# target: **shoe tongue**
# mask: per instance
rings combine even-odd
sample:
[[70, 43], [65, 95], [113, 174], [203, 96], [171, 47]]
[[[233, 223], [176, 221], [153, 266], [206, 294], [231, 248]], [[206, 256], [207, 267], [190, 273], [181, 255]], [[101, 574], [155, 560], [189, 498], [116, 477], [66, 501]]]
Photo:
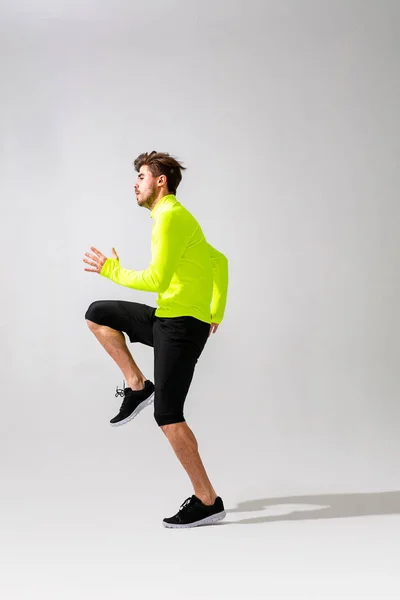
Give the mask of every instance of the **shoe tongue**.
[[192, 496], [192, 501], [195, 503], [201, 503], [202, 505], [202, 502], [197, 496], [193, 495]]

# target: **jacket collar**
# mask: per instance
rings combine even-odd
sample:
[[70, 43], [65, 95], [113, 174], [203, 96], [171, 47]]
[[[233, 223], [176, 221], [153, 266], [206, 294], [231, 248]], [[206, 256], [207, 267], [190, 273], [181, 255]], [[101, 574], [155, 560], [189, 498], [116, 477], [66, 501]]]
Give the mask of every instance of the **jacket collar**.
[[151, 218], [153, 218], [154, 219], [159, 212], [161, 208], [170, 203], [172, 203], [176, 202], [176, 198], [174, 194], [168, 194], [160, 199], [155, 206], [151, 212]]

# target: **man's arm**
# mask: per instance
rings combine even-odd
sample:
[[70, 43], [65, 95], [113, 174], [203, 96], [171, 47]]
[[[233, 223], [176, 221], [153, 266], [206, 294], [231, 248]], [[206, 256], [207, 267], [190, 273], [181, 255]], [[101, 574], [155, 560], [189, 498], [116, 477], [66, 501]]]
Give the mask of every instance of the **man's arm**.
[[225, 255], [220, 252], [209, 244], [208, 245], [209, 252], [213, 268], [213, 293], [211, 305], [211, 318], [213, 323], [221, 324], [224, 314], [227, 300], [228, 282], [228, 261]]
[[168, 211], [160, 215], [157, 221], [154, 225], [152, 239], [152, 259], [148, 268], [141, 271], [129, 270], [121, 267], [118, 259], [108, 257], [102, 268], [100, 274], [121, 285], [138, 290], [161, 293], [167, 289], [181, 257], [187, 245], [189, 232], [182, 222], [181, 218], [176, 213]]

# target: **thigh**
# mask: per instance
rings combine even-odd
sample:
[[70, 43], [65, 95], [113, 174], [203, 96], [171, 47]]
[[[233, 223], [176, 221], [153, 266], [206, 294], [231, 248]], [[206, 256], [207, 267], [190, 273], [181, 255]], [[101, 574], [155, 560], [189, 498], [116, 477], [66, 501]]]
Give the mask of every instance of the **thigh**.
[[154, 407], [157, 421], [161, 424], [167, 424], [183, 420], [183, 407], [193, 377], [196, 364], [207, 341], [210, 325], [192, 317], [167, 318], [163, 319], [156, 317], [154, 324], [154, 356], [155, 394]]
[[101, 325], [105, 325], [112, 328], [127, 334], [131, 342], [139, 342], [150, 346], [154, 346], [153, 333], [153, 328], [155, 308], [144, 304], [126, 301], [114, 300], [100, 300], [92, 303], [86, 312], [85, 318]]

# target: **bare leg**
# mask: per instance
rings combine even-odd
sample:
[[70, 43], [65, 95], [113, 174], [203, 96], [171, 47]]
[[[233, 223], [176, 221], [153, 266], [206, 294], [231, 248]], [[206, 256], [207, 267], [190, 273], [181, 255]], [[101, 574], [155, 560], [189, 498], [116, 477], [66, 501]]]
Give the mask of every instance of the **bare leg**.
[[128, 387], [134, 390], [143, 389], [146, 378], [140, 370], [134, 360], [126, 344], [126, 341], [123, 333], [107, 326], [97, 324], [91, 321], [86, 319], [89, 328], [93, 333], [108, 353], [114, 360], [121, 370], [125, 378]]
[[198, 446], [196, 438], [186, 422], [182, 422], [163, 426], [161, 428], [168, 439], [182, 465], [185, 469], [192, 483], [194, 490], [194, 494], [205, 504], [210, 505], [214, 504], [217, 495], [208, 477], [198, 451]]

